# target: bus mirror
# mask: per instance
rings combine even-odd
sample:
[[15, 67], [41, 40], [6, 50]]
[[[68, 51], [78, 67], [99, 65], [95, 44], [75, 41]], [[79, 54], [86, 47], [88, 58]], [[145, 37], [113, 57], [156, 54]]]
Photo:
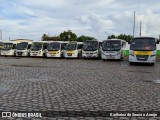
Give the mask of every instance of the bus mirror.
[[128, 41], [128, 44], [130, 44], [130, 41]]
[[157, 44], [159, 44], [159, 41], [157, 39]]

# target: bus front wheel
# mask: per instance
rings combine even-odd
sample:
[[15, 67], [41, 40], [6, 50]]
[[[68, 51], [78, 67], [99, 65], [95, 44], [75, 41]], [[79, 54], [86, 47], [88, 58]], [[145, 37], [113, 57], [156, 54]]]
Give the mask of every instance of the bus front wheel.
[[151, 66], [154, 66], [154, 63], [150, 63]]
[[133, 65], [133, 62], [129, 62], [130, 65]]

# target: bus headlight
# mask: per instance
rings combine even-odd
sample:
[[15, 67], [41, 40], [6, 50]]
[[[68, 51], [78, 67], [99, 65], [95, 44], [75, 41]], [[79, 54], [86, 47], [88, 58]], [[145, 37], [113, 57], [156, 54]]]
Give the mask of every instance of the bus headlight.
[[119, 55], [121, 53], [119, 52], [116, 54]]
[[150, 56], [152, 57], [157, 56], [155, 55], [157, 54], [153, 54], [153, 55]]
[[97, 54], [99, 52], [95, 51], [94, 54]]
[[132, 51], [131, 50], [130, 55], [134, 56], [134, 51]]

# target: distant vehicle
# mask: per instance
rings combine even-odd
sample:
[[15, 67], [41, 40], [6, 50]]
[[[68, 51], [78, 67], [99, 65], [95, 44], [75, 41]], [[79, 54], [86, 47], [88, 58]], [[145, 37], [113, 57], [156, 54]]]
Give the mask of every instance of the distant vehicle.
[[32, 44], [30, 50], [30, 56], [33, 57], [46, 57], [47, 55], [47, 47], [49, 43], [49, 41], [40, 41], [38, 42], [32, 42]]
[[105, 40], [102, 42], [102, 46], [101, 55], [102, 60], [112, 59], [116, 59], [119, 60], [123, 59], [123, 50], [125, 49], [126, 45], [126, 41], [119, 39], [107, 39], [109, 40]]
[[96, 40], [88, 40], [84, 42], [82, 50], [82, 58], [100, 58], [100, 50], [101, 42], [100, 42]]
[[16, 56], [29, 56], [30, 54], [30, 49], [32, 42], [19, 42], [21, 43], [17, 43], [16, 54]]
[[65, 58], [81, 58], [82, 54], [82, 52], [83, 42], [72, 42], [68, 43], [65, 47], [65, 51], [64, 54]]
[[50, 42], [48, 45], [47, 50], [47, 57], [55, 57], [60, 58], [64, 57], [64, 49], [66, 45], [68, 42], [58, 41], [52, 41], [54, 42]]
[[3, 42], [0, 42], [0, 56], [1, 54], [1, 50], [3, 46]]
[[1, 49], [1, 55], [4, 56], [15, 56], [16, 54], [16, 47], [17, 43], [15, 42], [9, 41], [7, 42], [3, 42], [3, 47]]
[[137, 37], [133, 38], [130, 42], [129, 58], [129, 61], [131, 65], [136, 62], [143, 63], [150, 63], [151, 65], [155, 65], [154, 64], [156, 60], [156, 43], [159, 44], [159, 42], [156, 38], [150, 37]]

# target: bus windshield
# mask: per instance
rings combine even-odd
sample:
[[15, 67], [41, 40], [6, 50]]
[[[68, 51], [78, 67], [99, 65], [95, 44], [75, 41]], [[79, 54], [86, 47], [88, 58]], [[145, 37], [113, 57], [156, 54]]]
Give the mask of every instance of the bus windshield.
[[47, 50], [51, 51], [52, 50], [60, 50], [60, 43], [56, 42], [52, 42], [54, 43], [50, 43], [47, 48]]
[[26, 42], [21, 42], [23, 43], [18, 43], [17, 46], [17, 50], [26, 50], [28, 46], [28, 43]]
[[1, 50], [3, 46], [3, 42], [0, 42], [0, 50]]
[[154, 38], [136, 38], [132, 39], [130, 46], [130, 49], [133, 50], [156, 50], [156, 43]]
[[41, 42], [34, 42], [31, 46], [31, 50], [41, 50], [43, 45], [43, 43]]
[[3, 50], [11, 50], [13, 46], [13, 43], [4, 43], [2, 49]]
[[83, 45], [83, 50], [88, 51], [94, 51], [98, 49], [98, 41], [85, 41]]
[[67, 44], [65, 48], [65, 50], [76, 50], [77, 48], [77, 43], [69, 43], [71, 44]]
[[102, 44], [102, 50], [107, 51], [119, 51], [121, 48], [121, 41], [117, 40], [107, 40], [109, 41], [104, 41]]

